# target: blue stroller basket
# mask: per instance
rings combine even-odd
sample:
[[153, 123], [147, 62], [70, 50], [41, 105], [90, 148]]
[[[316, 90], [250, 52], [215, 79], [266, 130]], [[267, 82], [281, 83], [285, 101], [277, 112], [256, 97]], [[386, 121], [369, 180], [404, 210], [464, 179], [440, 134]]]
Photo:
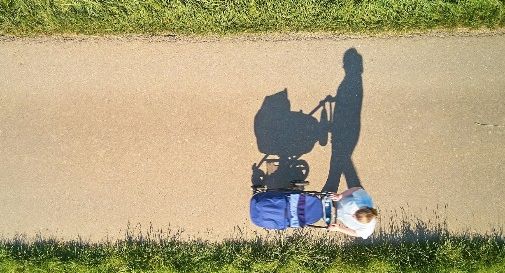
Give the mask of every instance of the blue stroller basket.
[[[315, 227], [325, 227], [330, 224], [332, 219], [331, 214], [333, 203], [330, 198], [325, 195], [327, 193], [298, 191], [267, 191], [257, 193], [252, 196], [250, 203], [250, 211], [251, 221], [256, 225], [268, 229], [282, 230], [288, 228], [300, 228], [308, 226]], [[326, 226], [314, 226], [313, 224], [324, 218]]]

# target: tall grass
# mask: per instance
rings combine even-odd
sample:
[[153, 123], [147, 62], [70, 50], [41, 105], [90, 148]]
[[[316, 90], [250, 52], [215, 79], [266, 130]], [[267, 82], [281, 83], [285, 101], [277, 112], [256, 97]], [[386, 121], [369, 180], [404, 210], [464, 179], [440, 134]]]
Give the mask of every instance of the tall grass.
[[475, 28], [496, 28], [505, 26], [505, 0], [499, 0], [269, 0], [76, 0], [0, 0], [0, 34], [19, 35], [60, 34], [226, 34], [239, 33], [317, 31], [341, 33], [360, 32], [370, 33], [388, 31], [414, 31], [434, 29]]
[[369, 240], [354, 239], [346, 239], [331, 233], [320, 235], [307, 230], [301, 230], [291, 233], [274, 232], [264, 236], [257, 236], [247, 239], [240, 236], [219, 242], [212, 242], [199, 239], [182, 240], [179, 233], [169, 233], [150, 230], [146, 235], [139, 232], [128, 232], [124, 240], [102, 243], [94, 243], [79, 241], [62, 241], [40, 238], [33, 240], [18, 238], [3, 240], [0, 244], [0, 272], [505, 272], [505, 241], [501, 232], [486, 234], [453, 234], [447, 231], [443, 225], [433, 226], [426, 222], [418, 221], [413, 224], [405, 223], [391, 227], [388, 231], [381, 230]]

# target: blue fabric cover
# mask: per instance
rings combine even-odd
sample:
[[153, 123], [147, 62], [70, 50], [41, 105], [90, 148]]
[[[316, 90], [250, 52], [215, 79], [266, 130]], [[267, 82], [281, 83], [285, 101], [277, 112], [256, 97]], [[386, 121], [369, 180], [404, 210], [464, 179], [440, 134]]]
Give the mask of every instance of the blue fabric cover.
[[289, 210], [290, 214], [289, 215], [289, 226], [293, 228], [297, 228], [301, 227], [300, 224], [298, 212], [299, 211], [298, 207], [300, 196], [300, 194], [290, 194], [289, 197]]
[[[289, 193], [272, 192], [256, 193], [252, 198], [250, 204], [250, 212], [251, 220], [255, 225], [269, 229], [277, 229], [281, 230], [290, 227], [300, 227], [317, 222], [323, 217], [323, 208], [321, 200], [317, 197], [304, 194], [294, 194], [290, 197]], [[289, 199], [298, 204], [290, 204]], [[297, 215], [293, 215], [296, 210]]]
[[252, 198], [250, 204], [250, 212], [251, 220], [255, 225], [269, 229], [286, 229], [288, 226], [288, 194], [284, 193], [274, 192], [266, 192], [255, 194]]
[[312, 224], [320, 220], [323, 216], [323, 208], [321, 199], [318, 198], [314, 196], [306, 195], [305, 194], [304, 215], [305, 221], [304, 225]]

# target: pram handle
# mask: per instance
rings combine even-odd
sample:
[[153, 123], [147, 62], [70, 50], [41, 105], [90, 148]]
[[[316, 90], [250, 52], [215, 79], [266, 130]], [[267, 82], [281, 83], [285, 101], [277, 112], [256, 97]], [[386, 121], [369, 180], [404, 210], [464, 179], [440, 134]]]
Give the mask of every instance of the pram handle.
[[330, 95], [327, 96], [327, 97], [319, 102], [318, 106], [315, 107], [312, 111], [308, 113], [308, 115], [312, 115], [316, 112], [322, 107], [325, 106], [326, 103], [330, 103], [330, 107], [331, 105], [331, 103], [336, 101], [336, 99]]

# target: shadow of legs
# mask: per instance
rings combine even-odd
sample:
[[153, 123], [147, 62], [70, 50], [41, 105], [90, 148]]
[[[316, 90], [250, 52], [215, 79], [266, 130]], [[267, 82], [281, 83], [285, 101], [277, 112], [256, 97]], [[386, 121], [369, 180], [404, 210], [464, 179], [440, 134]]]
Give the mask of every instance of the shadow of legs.
[[332, 156], [330, 166], [329, 175], [327, 180], [322, 190], [323, 192], [328, 191], [333, 192], [337, 192], [339, 187], [341, 175], [344, 174], [348, 188], [355, 187], [360, 187], [361, 183], [351, 158], [350, 156]]

